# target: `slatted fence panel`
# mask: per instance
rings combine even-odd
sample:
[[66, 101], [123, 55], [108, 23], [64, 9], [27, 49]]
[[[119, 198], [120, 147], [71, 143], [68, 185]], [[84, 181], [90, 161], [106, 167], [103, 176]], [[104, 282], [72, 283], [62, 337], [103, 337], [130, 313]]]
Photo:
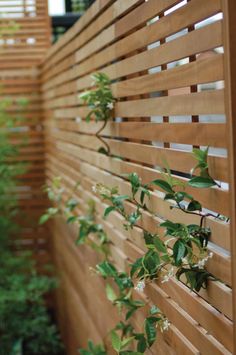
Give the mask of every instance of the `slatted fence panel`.
[[[222, 184], [222, 188], [212, 188], [208, 190], [189, 190], [208, 210], [230, 217], [229, 177], [227, 156], [228, 136], [226, 110], [227, 100], [224, 89], [225, 71], [223, 1], [217, 0], [148, 0], [97, 0], [73, 28], [55, 45], [48, 52], [41, 68], [43, 104], [45, 115], [46, 143], [46, 173], [49, 181], [56, 176], [61, 176], [67, 196], [71, 194], [76, 181], [82, 182], [77, 192], [73, 192], [81, 203], [77, 213], [83, 213], [86, 201], [93, 197], [91, 187], [99, 181], [111, 186], [118, 186], [123, 194], [129, 193], [129, 186], [124, 177], [124, 173], [137, 172], [145, 183], [161, 176], [157, 169], [166, 160], [179, 179], [184, 180], [183, 174], [188, 174], [195, 163], [191, 153], [193, 147], [210, 147], [209, 165], [211, 175]], [[208, 270], [225, 283], [210, 282], [208, 289], [196, 295], [183, 283], [173, 280], [165, 284], [157, 283], [147, 287], [146, 296], [166, 313], [172, 324], [169, 332], [161, 335], [159, 341], [149, 353], [156, 354], [233, 354], [233, 338], [230, 239], [230, 223], [208, 217], [207, 224], [213, 230], [209, 249], [215, 254], [207, 266]], [[76, 347], [85, 345], [88, 337], [98, 342], [114, 324], [116, 317], [104, 297], [103, 282], [97, 280], [89, 274], [88, 267], [97, 263], [97, 256], [85, 247], [78, 249], [74, 244], [75, 234], [59, 218], [52, 226], [55, 259], [62, 281], [57, 300], [60, 319], [70, 354], [76, 354]], [[128, 232], [122, 229], [123, 220], [118, 214], [112, 213], [106, 221], [102, 220], [104, 203], [96, 198], [97, 220], [101, 222], [112, 240], [111, 253], [118, 267], [125, 270], [129, 262], [142, 255], [145, 248], [142, 236], [142, 227], [164, 234], [159, 225], [165, 218], [186, 223], [194, 223], [197, 219], [184, 215], [178, 210], [171, 211], [157, 189], [151, 193], [150, 203], [160, 217], [154, 218], [145, 213], [138, 227]], [[91, 86], [90, 74], [97, 71], [105, 72], [113, 80], [112, 89], [116, 100], [114, 118], [102, 133], [113, 155], [120, 156], [122, 160], [97, 153], [100, 143], [94, 136], [100, 125], [93, 122], [88, 124], [85, 120], [88, 108], [82, 105], [78, 95]], [[140, 328], [142, 314], [133, 320]], [[127, 203], [131, 211], [135, 207]]]
[[21, 232], [21, 240], [22, 248], [33, 250], [36, 257], [42, 264], [48, 260], [47, 245], [48, 232], [46, 228], [38, 226], [38, 220], [44, 209], [47, 203], [41, 188], [45, 180], [45, 152], [42, 119], [42, 112], [39, 71], [38, 67], [50, 45], [50, 31], [47, 5], [47, 1], [43, 0], [11, 0], [7, 1], [1, 0], [0, 5], [0, 93], [1, 100], [9, 97], [14, 102], [22, 98], [28, 102], [26, 106], [22, 109], [16, 104], [9, 108], [9, 112], [14, 118], [19, 116], [22, 118], [14, 129], [11, 134], [13, 142], [22, 146], [19, 150], [19, 155], [16, 160], [27, 164], [27, 171], [24, 175], [20, 176], [17, 191], [20, 198], [20, 207], [21, 213], [19, 221], [23, 228]]

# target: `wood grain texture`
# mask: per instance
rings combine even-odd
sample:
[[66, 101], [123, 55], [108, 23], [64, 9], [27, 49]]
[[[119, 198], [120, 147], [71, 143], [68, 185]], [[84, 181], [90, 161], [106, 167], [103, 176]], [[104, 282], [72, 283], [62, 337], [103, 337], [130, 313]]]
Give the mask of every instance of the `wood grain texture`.
[[[0, 0], [0, 12], [5, 14], [1, 17], [0, 32], [1, 41], [0, 52], [0, 101], [9, 98], [15, 102], [8, 110], [8, 114], [14, 117], [23, 118], [18, 120], [10, 138], [12, 144], [20, 144], [19, 151], [19, 155], [11, 159], [11, 163], [18, 162], [26, 163], [27, 171], [18, 177], [17, 191], [15, 191], [19, 199], [20, 215], [16, 221], [22, 226], [21, 234], [16, 238], [20, 240], [19, 247], [22, 250], [32, 250], [34, 257], [41, 266], [50, 259], [48, 251], [49, 249], [48, 236], [49, 232], [47, 227], [39, 227], [38, 222], [40, 217], [48, 203], [42, 192], [42, 186], [45, 181], [45, 153], [43, 127], [42, 123], [43, 119], [39, 70], [38, 66], [43, 59], [50, 45], [50, 37], [51, 31], [49, 25], [47, 4], [47, 0], [39, 0], [31, 1], [30, 6], [24, 7], [22, 2], [10, 1], [7, 2]], [[22, 98], [29, 103], [22, 109], [16, 102]], [[15, 26], [14, 30], [6, 26]]]
[[[187, 188], [209, 210], [230, 218], [231, 196], [228, 189], [231, 178], [229, 171], [228, 147], [230, 126], [227, 112], [229, 103], [228, 87], [224, 84], [227, 73], [228, 53], [220, 49], [230, 35], [225, 33], [225, 17], [211, 17], [221, 13], [224, 0], [192, 0], [183, 5], [180, 0], [147, 1], [97, 0], [82, 18], [49, 51], [38, 69], [41, 74], [41, 101], [35, 96], [34, 105], [44, 110], [45, 148], [41, 150], [32, 142], [40, 142], [41, 134], [31, 134], [32, 149], [23, 149], [22, 154], [29, 159], [40, 159], [45, 153], [45, 172], [49, 182], [56, 176], [61, 175], [66, 197], [74, 194], [79, 200], [78, 214], [85, 213], [87, 201], [92, 197], [91, 189], [94, 184], [101, 182], [111, 186], [118, 186], [122, 194], [130, 193], [130, 188], [123, 175], [135, 171], [140, 175], [144, 184], [161, 176], [159, 168], [167, 161], [175, 177], [181, 181], [187, 181], [191, 169], [195, 164], [191, 148], [210, 146], [209, 169], [212, 176], [221, 183], [221, 188], [201, 189]], [[173, 279], [167, 284], [158, 283], [148, 286], [146, 294], [152, 303], [157, 303], [171, 320], [171, 332], [161, 335], [159, 343], [148, 353], [153, 354], [204, 354], [233, 354], [233, 323], [234, 319], [232, 284], [234, 277], [231, 261], [231, 248], [232, 228], [227, 220], [208, 217], [205, 224], [212, 230], [209, 248], [215, 254], [206, 268], [224, 282], [210, 282], [208, 288], [196, 294], [190, 291], [186, 285]], [[74, 245], [75, 231], [71, 229], [60, 219], [51, 224], [53, 256], [62, 280], [62, 287], [56, 293], [59, 311], [58, 316], [67, 346], [69, 354], [75, 354], [75, 347], [84, 346], [87, 337], [98, 341], [105, 337], [106, 328], [111, 327], [117, 316], [104, 298], [103, 281], [92, 279], [87, 269], [98, 261], [97, 256], [86, 248], [79, 249]], [[111, 255], [118, 268], [127, 270], [129, 262], [142, 255], [145, 249], [142, 233], [143, 228], [152, 232], [157, 232], [164, 238], [160, 223], [166, 219], [187, 223], [197, 223], [199, 218], [184, 215], [176, 209], [170, 211], [170, 204], [163, 200], [162, 190], [154, 189], [148, 205], [157, 212], [155, 218], [146, 212], [132, 231], [124, 231], [122, 217], [113, 212], [105, 222], [102, 217], [105, 204], [95, 196], [97, 221], [103, 225], [111, 240]], [[114, 156], [108, 157], [96, 152], [101, 144], [94, 135], [102, 125], [92, 120], [89, 124], [84, 121], [89, 110], [79, 99], [79, 94], [91, 87], [92, 80], [90, 76], [94, 71], [102, 71], [112, 78], [112, 91], [117, 100], [114, 111], [114, 118], [101, 133]], [[24, 81], [23, 86], [28, 93], [31, 85], [38, 86], [38, 81]], [[141, 314], [132, 320], [138, 328], [142, 322], [144, 314]], [[7, 88], [10, 93], [17, 84], [14, 77]], [[9, 69], [0, 63], [0, 71], [7, 76]], [[79, 179], [81, 184], [77, 192], [73, 192], [73, 187]], [[133, 211], [135, 206], [126, 202], [126, 210]], [[33, 169], [31, 180], [39, 173]], [[97, 300], [92, 297], [96, 288]], [[104, 317], [96, 310], [103, 309]], [[77, 309], [73, 313], [71, 304]]]

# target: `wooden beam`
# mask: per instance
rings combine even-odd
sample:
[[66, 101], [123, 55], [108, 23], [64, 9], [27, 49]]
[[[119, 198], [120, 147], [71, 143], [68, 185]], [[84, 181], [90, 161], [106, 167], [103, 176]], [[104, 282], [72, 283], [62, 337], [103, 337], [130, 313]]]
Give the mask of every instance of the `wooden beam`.
[[226, 55], [225, 56], [225, 77], [226, 93], [225, 95], [227, 120], [228, 124], [228, 135], [229, 161], [230, 191], [231, 229], [231, 242], [232, 264], [232, 273], [233, 295], [233, 308], [234, 330], [234, 353], [236, 353], [236, 326], [235, 322], [236, 318], [236, 119], [236, 75], [236, 20], [235, 16], [236, 12], [236, 4], [235, 0], [222, 0], [224, 19], [224, 47]]

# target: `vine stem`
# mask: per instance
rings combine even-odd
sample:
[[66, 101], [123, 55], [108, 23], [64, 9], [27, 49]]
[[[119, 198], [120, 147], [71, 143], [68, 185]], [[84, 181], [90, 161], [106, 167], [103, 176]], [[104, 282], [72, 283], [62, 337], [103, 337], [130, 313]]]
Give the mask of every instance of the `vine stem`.
[[182, 207], [180, 203], [177, 202], [177, 205], [181, 211], [187, 214], [195, 215], [201, 218], [200, 221], [200, 227], [204, 226], [203, 225], [204, 219], [208, 217], [212, 217], [217, 218], [217, 216], [211, 213], [204, 214], [200, 212], [199, 213], [195, 212], [189, 211]]
[[97, 131], [95, 135], [100, 141], [101, 142], [106, 146], [107, 154], [108, 156], [112, 155], [110, 153], [110, 148], [106, 141], [100, 136], [100, 133], [104, 130], [105, 126], [106, 128], [107, 120], [104, 120], [104, 122], [101, 128]]
[[[180, 203], [176, 201], [177, 205], [181, 211], [187, 214], [195, 215], [199, 217], [200, 217], [200, 227], [202, 228], [205, 218], [209, 217], [218, 218], [218, 215], [213, 215], [215, 214], [211, 213], [210, 212], [205, 214], [201, 212], [197, 213], [198, 212], [189, 211], [182, 207]], [[145, 206], [145, 207], [138, 202], [134, 196], [133, 197], [133, 201], [135, 205], [139, 208], [141, 208], [155, 216], [155, 213]]]
[[[195, 215], [199, 217], [200, 217], [200, 226], [202, 229], [205, 218], [210, 217], [216, 218], [219, 217], [211, 213], [206, 213], [206, 214], [199, 212], [200, 213], [189, 211], [182, 207], [180, 203], [177, 202], [177, 205], [181, 211], [187, 214]], [[143, 209], [148, 212], [154, 216], [155, 216], [155, 213], [146, 207], [146, 208], [138, 202], [134, 196], [133, 197], [133, 201], [135, 205], [139, 208]], [[125, 217], [127, 216], [123, 214], [124, 218]]]

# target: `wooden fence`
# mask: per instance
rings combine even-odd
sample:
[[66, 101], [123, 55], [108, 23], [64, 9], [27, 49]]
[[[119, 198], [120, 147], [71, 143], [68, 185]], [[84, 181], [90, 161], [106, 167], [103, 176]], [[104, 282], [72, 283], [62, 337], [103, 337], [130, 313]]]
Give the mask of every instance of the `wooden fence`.
[[[185, 284], [172, 279], [167, 283], [158, 282], [147, 287], [145, 293], [152, 303], [157, 304], [171, 321], [171, 329], [161, 335], [149, 354], [234, 354], [233, 318], [232, 285], [235, 275], [230, 256], [235, 247], [234, 155], [235, 129], [232, 93], [235, 85], [230, 78], [235, 69], [231, 37], [234, 27], [233, 13], [234, 7], [233, 1], [219, 0], [148, 0], [97, 0], [81, 19], [53, 46], [49, 49], [40, 67], [46, 146], [46, 160], [43, 159], [42, 132], [29, 126], [32, 131], [32, 146], [25, 153], [29, 160], [40, 161], [34, 174], [43, 175], [43, 165], [45, 161], [47, 178], [49, 182], [56, 176], [60, 176], [67, 195], [75, 194], [80, 203], [78, 212], [83, 213], [90, 198], [94, 198], [91, 187], [99, 181], [111, 186], [118, 186], [123, 194], [130, 190], [124, 177], [124, 173], [137, 172], [145, 183], [160, 177], [157, 167], [162, 166], [165, 159], [178, 177], [183, 180], [195, 163], [191, 152], [193, 147], [210, 147], [209, 166], [212, 177], [222, 183], [222, 188], [195, 190], [189, 189], [205, 208], [226, 217], [231, 217], [233, 224], [208, 217], [207, 224], [212, 230], [211, 242], [209, 248], [214, 253], [206, 268], [225, 283], [210, 281], [208, 289], [197, 294], [191, 292]], [[78, 347], [85, 346], [89, 337], [98, 343], [117, 322], [117, 312], [106, 299], [103, 281], [93, 276], [88, 268], [98, 263], [98, 257], [85, 246], [78, 248], [74, 242], [77, 234], [59, 218], [51, 224], [53, 257], [62, 282], [57, 294], [57, 306], [59, 321], [69, 354], [76, 354]], [[96, 197], [97, 221], [101, 222], [112, 241], [111, 252], [117, 267], [124, 270], [130, 262], [142, 255], [145, 247], [142, 237], [142, 227], [151, 231], [157, 230], [162, 233], [159, 223], [168, 218], [180, 222], [195, 222], [194, 218], [189, 219], [177, 210], [172, 211], [156, 189], [151, 195], [151, 202], [160, 217], [154, 218], [145, 213], [140, 224], [131, 231], [123, 231], [123, 218], [113, 211], [105, 222], [102, 217], [105, 204]], [[82, 105], [78, 95], [91, 86], [90, 74], [98, 71], [106, 73], [113, 80], [112, 89], [116, 100], [114, 118], [102, 133], [113, 154], [122, 158], [109, 157], [96, 152], [101, 144], [94, 135], [100, 126], [94, 122], [90, 123], [84, 122], [88, 109]], [[38, 95], [38, 82], [32, 69], [33, 62], [29, 59], [24, 77], [11, 62], [3, 64], [0, 60], [1, 72], [10, 73], [9, 86], [14, 94], [31, 91], [34, 84]], [[39, 15], [38, 20], [43, 26], [32, 31], [39, 37], [49, 23]], [[134, 317], [134, 324], [140, 329], [143, 319], [142, 315]], [[17, 59], [23, 53], [19, 51], [14, 55], [13, 63], [23, 64]], [[39, 45], [34, 53], [36, 57], [43, 51]], [[72, 191], [78, 180], [80, 185], [76, 193]], [[35, 103], [37, 115], [40, 121], [41, 116]], [[37, 2], [39, 7], [46, 3], [42, 0]], [[34, 185], [36, 175], [31, 175]], [[24, 55], [30, 56], [28, 48]], [[41, 200], [36, 199], [37, 207]], [[17, 77], [12, 79], [13, 71]]]
[[[27, 172], [19, 178], [19, 185], [17, 189], [20, 200], [21, 217], [20, 222], [23, 228], [22, 233], [22, 247], [33, 250], [36, 258], [43, 263], [48, 259], [47, 251], [47, 228], [38, 226], [38, 220], [44, 209], [47, 203], [46, 199], [42, 195], [42, 186], [45, 180], [45, 170], [44, 139], [42, 121], [42, 111], [39, 72], [39, 68], [37, 67], [44, 57], [50, 45], [50, 30], [47, 6], [47, 2], [40, 0], [12, 0], [8, 1], [0, 0], [0, 74], [1, 82], [0, 93], [1, 99], [11, 98], [13, 105], [8, 109], [8, 113], [15, 117], [23, 118], [18, 123], [16, 128], [12, 131], [12, 141], [21, 145], [20, 154], [17, 158], [17, 162], [23, 162], [27, 164]], [[19, 106], [16, 102], [21, 99], [28, 103], [19, 111]]]

